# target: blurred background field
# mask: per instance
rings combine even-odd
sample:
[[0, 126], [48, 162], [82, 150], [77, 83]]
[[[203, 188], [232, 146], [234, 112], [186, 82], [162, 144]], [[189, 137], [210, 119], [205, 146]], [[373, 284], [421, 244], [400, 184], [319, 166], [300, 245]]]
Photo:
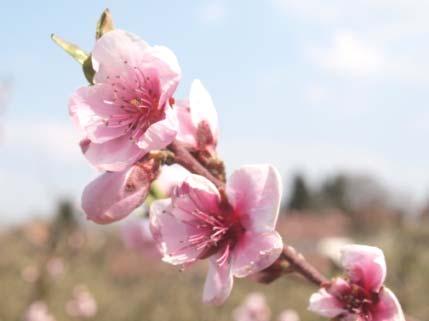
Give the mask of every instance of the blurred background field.
[[[0, 303], [0, 320], [22, 320], [30, 304], [40, 300], [46, 303], [50, 314], [57, 320], [147, 320], [180, 321], [195, 320], [220, 321], [233, 320], [233, 312], [249, 293], [257, 291], [265, 294], [274, 319], [283, 309], [295, 309], [303, 321], [320, 320], [315, 316], [306, 311], [308, 297], [315, 290], [296, 276], [284, 277], [269, 285], [258, 284], [248, 279], [237, 279], [230, 299], [223, 307], [202, 306], [201, 298], [206, 269], [205, 263], [200, 263], [183, 271], [161, 262], [148, 251], [128, 249], [121, 238], [119, 224], [108, 226], [98, 226], [84, 222], [82, 214], [74, 209], [69, 202], [60, 202], [51, 220], [47, 219], [33, 220], [2, 230], [0, 236], [0, 284], [3, 294]], [[314, 196], [307, 195], [303, 203], [302, 187], [295, 187], [295, 196], [285, 201], [278, 227], [286, 242], [304, 253], [306, 257], [329, 276], [339, 273], [330, 252], [339, 250], [337, 244], [349, 238], [355, 242], [379, 246], [386, 252], [388, 267], [388, 284], [397, 294], [406, 312], [418, 320], [429, 320], [429, 311], [427, 301], [429, 253], [426, 248], [429, 243], [429, 220], [425, 209], [411, 220], [380, 202], [367, 203], [367, 209], [340, 209], [332, 202], [321, 202], [322, 195]], [[73, 312], [70, 305], [77, 288], [83, 288], [90, 293], [91, 301], [82, 303], [81, 314]]]

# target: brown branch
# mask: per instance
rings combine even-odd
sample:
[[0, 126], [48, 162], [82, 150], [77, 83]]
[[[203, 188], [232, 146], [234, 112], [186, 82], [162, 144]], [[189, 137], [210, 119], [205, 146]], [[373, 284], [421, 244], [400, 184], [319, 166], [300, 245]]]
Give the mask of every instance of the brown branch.
[[174, 161], [180, 165], [181, 165], [193, 173], [203, 176], [210, 180], [219, 190], [224, 190], [225, 187], [223, 182], [217, 178], [212, 175], [209, 170], [204, 167], [199, 161], [195, 159], [192, 155], [183, 145], [176, 141], [168, 146], [168, 149], [174, 153]]
[[328, 279], [324, 276], [304, 258], [302, 254], [298, 253], [292, 246], [285, 245], [281, 257], [286, 260], [290, 264], [294, 271], [300, 274], [309, 281], [314, 284], [320, 287], [327, 283]]

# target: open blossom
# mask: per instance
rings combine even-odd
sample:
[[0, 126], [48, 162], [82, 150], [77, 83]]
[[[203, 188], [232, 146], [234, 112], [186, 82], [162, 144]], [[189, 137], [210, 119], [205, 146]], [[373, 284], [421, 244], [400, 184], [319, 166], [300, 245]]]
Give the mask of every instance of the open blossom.
[[270, 321], [271, 312], [269, 307], [264, 296], [260, 293], [250, 293], [246, 298], [243, 304], [238, 307], [234, 310], [233, 315], [235, 321]]
[[209, 258], [210, 263], [202, 300], [207, 303], [221, 304], [229, 295], [233, 284], [233, 276], [245, 277], [268, 267], [280, 256], [283, 246], [281, 237], [275, 230], [281, 198], [281, 182], [279, 174], [271, 165], [255, 165], [245, 166], [233, 173], [226, 186], [227, 203], [214, 185], [204, 177], [196, 175], [189, 175], [183, 183], [176, 188], [171, 198], [153, 202], [151, 209], [151, 229], [162, 253], [164, 261], [176, 265], [187, 265], [199, 259]]
[[82, 207], [86, 214], [88, 219], [100, 224], [107, 224], [124, 218], [139, 206], [142, 205], [149, 192], [151, 182], [156, 176], [156, 171], [152, 162], [151, 161], [144, 163], [138, 163], [123, 171], [119, 172], [106, 172], [87, 185], [82, 196]]
[[28, 308], [24, 316], [24, 321], [55, 321], [56, 319], [49, 313], [47, 305], [44, 302], [40, 301], [36, 301], [31, 304]]
[[277, 320], [280, 321], [300, 321], [300, 318], [298, 314], [295, 310], [288, 309], [281, 312]]
[[190, 148], [200, 151], [205, 151], [214, 152], [218, 139], [218, 117], [212, 99], [210, 95], [199, 80], [194, 80], [192, 83], [189, 98], [188, 100], [178, 101], [176, 102], [176, 106], [179, 123], [179, 128], [177, 136], [177, 140], [181, 142]]
[[59, 257], [53, 257], [47, 262], [46, 267], [46, 269], [50, 276], [55, 279], [63, 275], [64, 273], [65, 268], [63, 259]]
[[348, 245], [343, 247], [342, 252], [341, 263], [347, 274], [346, 278], [336, 278], [330, 285], [311, 296], [310, 301], [309, 310], [329, 318], [335, 318], [340, 321], [406, 321], [400, 305], [396, 297], [391, 290], [383, 286], [386, 275], [386, 265], [383, 253], [379, 248], [360, 245]]
[[85, 286], [81, 285], [75, 287], [73, 291], [73, 295], [72, 299], [67, 302], [66, 306], [66, 310], [69, 315], [74, 317], [85, 318], [91, 318], [96, 315], [97, 311], [97, 304], [93, 296]]
[[160, 254], [157, 247], [154, 239], [150, 230], [150, 223], [148, 218], [136, 218], [128, 221], [123, 224], [121, 228], [121, 237], [126, 247], [135, 250], [139, 252], [146, 257], [151, 258], [160, 258]]
[[94, 85], [78, 89], [70, 99], [69, 108], [73, 120], [77, 127], [82, 130], [86, 138], [81, 143], [81, 149], [89, 161], [100, 169], [108, 171], [120, 171], [131, 165], [151, 150], [162, 149], [173, 141], [177, 132], [177, 122], [176, 115], [169, 103], [180, 79], [181, 71], [175, 56], [167, 47], [157, 46], [150, 46], [145, 42], [134, 35], [121, 30], [113, 30], [103, 35], [96, 43], [92, 53], [92, 64], [95, 70]]

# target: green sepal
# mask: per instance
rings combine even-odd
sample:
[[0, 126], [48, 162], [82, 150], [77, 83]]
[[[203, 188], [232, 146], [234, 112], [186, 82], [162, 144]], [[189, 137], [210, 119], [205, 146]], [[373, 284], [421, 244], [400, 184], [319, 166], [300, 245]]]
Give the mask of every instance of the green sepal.
[[76, 45], [72, 43], [66, 41], [54, 34], [52, 34], [51, 37], [52, 40], [67, 53], [76, 61], [82, 65], [86, 62], [85, 61], [89, 58], [89, 55], [83, 50]]
[[114, 30], [114, 28], [112, 16], [109, 10], [110, 9], [105, 9], [101, 15], [101, 16], [97, 23], [96, 30], [96, 38], [97, 40], [103, 36], [106, 33], [110, 31]]
[[92, 62], [91, 55], [89, 55], [82, 65], [83, 72], [85, 76], [85, 77], [91, 85], [94, 84], [94, 80], [93, 80], [95, 75], [95, 71], [93, 67]]

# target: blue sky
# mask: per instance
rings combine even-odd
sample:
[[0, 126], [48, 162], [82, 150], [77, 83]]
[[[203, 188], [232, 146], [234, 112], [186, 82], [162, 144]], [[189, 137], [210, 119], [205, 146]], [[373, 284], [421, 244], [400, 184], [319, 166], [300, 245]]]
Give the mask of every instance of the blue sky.
[[1, 117], [2, 135], [0, 145], [1, 221], [14, 221], [48, 212], [54, 200], [67, 195], [78, 201], [83, 186], [97, 173], [85, 162], [77, 146], [77, 136], [70, 123], [67, 111], [68, 98], [75, 89], [85, 84], [78, 65], [51, 42], [49, 35], [53, 32], [89, 51], [93, 45], [95, 23], [105, 6], [111, 9], [117, 27], [134, 32], [152, 44], [162, 44], [171, 48], [177, 55], [183, 71], [183, 78], [176, 97], [185, 97], [193, 78], [201, 79], [212, 95], [219, 114], [221, 129], [220, 151], [230, 170], [246, 163], [270, 162], [278, 166], [287, 183], [295, 170], [302, 170], [314, 182], [337, 170], [372, 174], [411, 201], [422, 201], [429, 193], [429, 150], [426, 145], [429, 132], [428, 86], [429, 82], [429, 23], [427, 19], [429, 0], [376, 0], [348, 1], [341, 0], [181, 1], [77, 1], [70, 2], [26, 1], [1, 1], [0, 9], [2, 49], [0, 53], [0, 78], [13, 77], [13, 93], [5, 114]]

